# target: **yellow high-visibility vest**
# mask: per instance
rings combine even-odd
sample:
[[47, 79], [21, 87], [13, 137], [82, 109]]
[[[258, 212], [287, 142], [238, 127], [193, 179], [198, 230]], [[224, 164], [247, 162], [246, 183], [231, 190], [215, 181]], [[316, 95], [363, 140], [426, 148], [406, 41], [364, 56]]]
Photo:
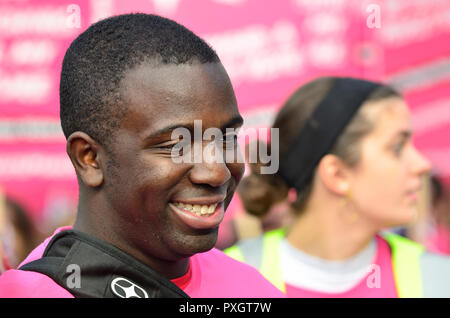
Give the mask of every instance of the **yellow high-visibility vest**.
[[[399, 297], [406, 298], [411, 298], [424, 297], [423, 287], [422, 284], [423, 280], [421, 268], [421, 258], [425, 250], [421, 245], [403, 237], [392, 233], [383, 233], [382, 235], [389, 244], [392, 252], [392, 258], [394, 277]], [[265, 233], [262, 237], [262, 246], [260, 250], [261, 255], [258, 269], [265, 278], [282, 291], [286, 292], [285, 284], [282, 278], [281, 269], [279, 262], [280, 258], [279, 254], [280, 248], [280, 244], [286, 233], [285, 229], [278, 229]], [[225, 253], [239, 261], [246, 262], [246, 255], [238, 244], [225, 250]], [[446, 266], [450, 264], [450, 257], [444, 260]], [[449, 279], [448, 270], [444, 279]]]

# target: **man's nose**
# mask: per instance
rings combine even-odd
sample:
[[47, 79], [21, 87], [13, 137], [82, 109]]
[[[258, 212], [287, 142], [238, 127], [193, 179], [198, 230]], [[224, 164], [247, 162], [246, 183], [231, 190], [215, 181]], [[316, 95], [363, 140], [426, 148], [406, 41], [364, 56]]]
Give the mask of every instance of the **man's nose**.
[[[231, 173], [223, 157], [220, 152], [213, 155], [210, 150], [212, 149], [207, 149], [201, 153], [200, 162], [196, 162], [190, 173], [190, 177], [192, 182], [198, 184], [207, 184], [213, 187], [219, 187], [225, 184], [231, 177]], [[220, 151], [217, 147], [214, 151]]]

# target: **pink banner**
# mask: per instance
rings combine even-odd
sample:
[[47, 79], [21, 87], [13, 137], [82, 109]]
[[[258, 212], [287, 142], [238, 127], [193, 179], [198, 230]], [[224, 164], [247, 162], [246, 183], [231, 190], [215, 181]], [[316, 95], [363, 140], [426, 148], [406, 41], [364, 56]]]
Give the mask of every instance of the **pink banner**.
[[431, 160], [437, 172], [450, 179], [450, 57], [450, 1], [369, 1], [245, 0], [136, 0], [122, 1], [114, 0], [23, 1], [4, 1], [0, 3], [0, 186], [11, 196], [22, 202], [37, 221], [44, 222], [64, 209], [68, 210], [77, 200], [77, 184], [74, 171], [65, 152], [65, 141], [59, 123], [59, 75], [63, 56], [70, 42], [93, 22], [111, 15], [132, 12], [156, 13], [176, 20], [206, 39], [216, 50], [229, 73], [236, 91], [239, 106], [248, 127], [270, 125], [274, 115], [288, 95], [302, 83], [316, 76], [330, 74], [362, 77], [389, 82], [403, 91], [412, 109], [417, 145]]

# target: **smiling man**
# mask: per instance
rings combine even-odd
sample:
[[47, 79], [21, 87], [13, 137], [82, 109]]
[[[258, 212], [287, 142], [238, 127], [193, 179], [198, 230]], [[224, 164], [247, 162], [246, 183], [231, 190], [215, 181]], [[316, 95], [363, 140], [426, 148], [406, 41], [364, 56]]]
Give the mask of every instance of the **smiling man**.
[[[214, 160], [176, 161], [172, 148], [181, 141], [172, 134], [176, 128], [194, 129], [194, 121], [201, 120], [203, 129], [214, 128], [224, 132], [242, 125], [233, 89], [227, 74], [215, 52], [202, 40], [184, 27], [170, 20], [153, 15], [131, 14], [109, 18], [94, 24], [79, 36], [67, 50], [62, 67], [60, 88], [61, 124], [67, 140], [67, 152], [75, 169], [79, 185], [79, 201], [77, 218], [73, 228], [60, 228], [31, 253], [18, 269], [5, 272], [0, 278], [0, 297], [282, 297], [281, 293], [251, 267], [233, 260], [214, 248], [219, 227], [227, 207], [242, 176], [244, 167], [242, 163]], [[213, 140], [218, 153], [238, 152], [237, 146], [229, 147], [228, 138]], [[191, 142], [204, 144], [204, 139]], [[192, 156], [191, 152], [179, 156]]]

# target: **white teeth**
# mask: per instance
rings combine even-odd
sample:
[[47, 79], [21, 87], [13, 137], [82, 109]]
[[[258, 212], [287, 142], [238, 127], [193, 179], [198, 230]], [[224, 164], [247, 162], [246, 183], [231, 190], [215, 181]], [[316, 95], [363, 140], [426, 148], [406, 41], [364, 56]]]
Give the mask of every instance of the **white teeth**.
[[201, 205], [195, 204], [197, 205], [186, 204], [175, 202], [174, 205], [185, 210], [192, 212], [198, 215], [206, 215], [211, 214], [215, 211], [218, 204], [206, 205]]

